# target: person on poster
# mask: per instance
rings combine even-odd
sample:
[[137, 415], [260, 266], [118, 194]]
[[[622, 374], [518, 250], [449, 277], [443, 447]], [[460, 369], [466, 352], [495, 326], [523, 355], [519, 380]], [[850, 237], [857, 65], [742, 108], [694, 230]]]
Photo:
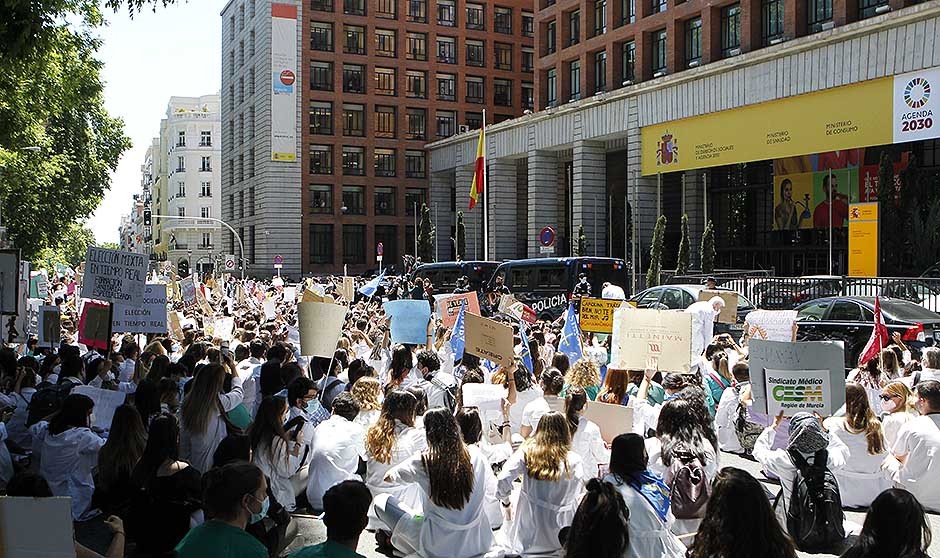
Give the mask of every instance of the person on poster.
[[774, 209], [774, 221], [776, 230], [795, 230], [799, 227], [800, 221], [798, 208], [792, 198], [793, 186], [792, 181], [788, 178], [784, 178], [781, 182], [779, 187], [780, 191], [780, 201]]
[[822, 177], [822, 188], [826, 198], [818, 204], [815, 209], [813, 215], [814, 228], [830, 228], [830, 211], [829, 204], [832, 199], [831, 220], [831, 226], [838, 228], [844, 227], [848, 217], [848, 211], [847, 196], [838, 192], [838, 180], [836, 174], [826, 174]]

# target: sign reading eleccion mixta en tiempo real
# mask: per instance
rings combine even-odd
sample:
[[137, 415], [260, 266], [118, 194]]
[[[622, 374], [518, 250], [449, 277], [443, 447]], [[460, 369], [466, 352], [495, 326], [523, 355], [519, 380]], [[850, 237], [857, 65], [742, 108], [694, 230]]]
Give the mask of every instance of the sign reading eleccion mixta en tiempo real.
[[89, 247], [86, 256], [81, 296], [84, 298], [136, 306], [142, 306], [147, 275], [147, 260], [146, 255], [94, 247]]

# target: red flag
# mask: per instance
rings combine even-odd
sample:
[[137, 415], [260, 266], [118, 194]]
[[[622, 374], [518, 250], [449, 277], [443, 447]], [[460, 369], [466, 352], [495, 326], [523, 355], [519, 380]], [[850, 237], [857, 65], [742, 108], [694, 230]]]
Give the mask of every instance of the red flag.
[[871, 337], [862, 351], [859, 357], [858, 366], [861, 366], [873, 358], [877, 357], [879, 352], [890, 342], [890, 337], [881, 312], [880, 301], [876, 296], [874, 308], [874, 325]]
[[484, 167], [485, 163], [484, 146], [484, 129], [481, 129], [479, 136], [473, 176], [469, 197], [469, 209], [472, 210], [482, 195], [484, 190]]

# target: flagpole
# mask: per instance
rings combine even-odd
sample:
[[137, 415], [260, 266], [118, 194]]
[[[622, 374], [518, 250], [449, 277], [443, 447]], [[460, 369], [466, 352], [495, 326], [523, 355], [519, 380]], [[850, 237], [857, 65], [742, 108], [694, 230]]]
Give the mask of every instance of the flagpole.
[[484, 107], [483, 112], [482, 132], [483, 142], [483, 188], [481, 193], [483, 198], [483, 246], [484, 260], [489, 262], [488, 221], [488, 180], [487, 163], [486, 122], [486, 111]]

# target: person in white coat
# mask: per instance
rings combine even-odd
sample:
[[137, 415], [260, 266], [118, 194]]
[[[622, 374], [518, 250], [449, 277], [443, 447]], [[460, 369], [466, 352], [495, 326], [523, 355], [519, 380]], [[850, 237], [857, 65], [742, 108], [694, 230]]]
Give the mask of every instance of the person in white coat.
[[891, 450], [895, 459], [886, 462], [896, 487], [903, 488], [912, 493], [928, 511], [940, 512], [940, 437], [940, 382], [929, 380], [920, 382], [916, 387], [917, 402], [916, 407], [921, 416], [917, 417], [902, 427]]
[[222, 394], [226, 371], [221, 364], [211, 363], [201, 368], [193, 383], [193, 387], [184, 400], [181, 409], [181, 458], [202, 473], [207, 472], [212, 466], [213, 455], [219, 444], [227, 435], [227, 426], [222, 414], [231, 411], [243, 400], [241, 381], [236, 374], [232, 379], [232, 391]]
[[889, 451], [893, 448], [900, 430], [907, 423], [917, 417], [917, 412], [914, 406], [916, 401], [912, 391], [907, 384], [900, 381], [892, 381], [882, 388], [879, 398], [883, 414], [881, 419], [886, 445]]
[[360, 466], [364, 461], [364, 441], [365, 431], [362, 426], [354, 422], [360, 411], [359, 405], [350, 393], [344, 392], [333, 401], [331, 418], [319, 424], [315, 429], [313, 443], [311, 447], [310, 470], [306, 488], [308, 502], [315, 512], [319, 513], [323, 508], [323, 496], [330, 488], [346, 480], [360, 480]]
[[78, 394], [71, 394], [64, 399], [61, 410], [48, 422], [41, 421], [31, 427], [34, 446], [39, 448], [40, 462], [39, 471], [55, 496], [70, 497], [73, 521], [86, 521], [101, 513], [91, 505], [95, 488], [93, 471], [97, 464], [99, 451], [106, 441], [90, 430], [91, 419], [94, 403], [89, 397]]
[[252, 450], [252, 462], [259, 467], [268, 479], [270, 490], [277, 502], [289, 512], [295, 511], [297, 494], [292, 483], [292, 477], [298, 473], [303, 463], [305, 444], [302, 438], [302, 431], [285, 432], [284, 425], [287, 421], [288, 412], [286, 400], [276, 396], [268, 396], [263, 398], [249, 432], [249, 438]]
[[11, 456], [6, 444], [8, 436], [6, 424], [12, 417], [12, 410], [0, 410], [0, 490], [6, 487], [7, 484], [14, 475], [14, 470]]
[[350, 392], [358, 405], [360, 410], [354, 421], [365, 430], [366, 430], [375, 424], [378, 420], [381, 413], [382, 405], [382, 395], [381, 384], [377, 378], [370, 376], [364, 376], [355, 381], [350, 390]]
[[422, 496], [419, 509], [409, 510], [393, 497], [386, 494], [376, 496], [374, 506], [375, 512], [386, 531], [391, 533], [390, 544], [399, 552], [424, 558], [481, 558], [490, 551], [494, 541], [492, 531], [485, 510], [487, 484], [494, 483], [489, 462], [478, 449], [464, 444], [455, 418], [447, 409], [437, 408], [427, 412], [424, 417], [428, 448], [388, 471], [384, 481], [394, 484], [416, 485], [420, 487]]
[[631, 539], [624, 558], [684, 558], [686, 548], [671, 530], [675, 520], [670, 508], [669, 489], [661, 476], [649, 470], [649, 462], [643, 438], [633, 433], [618, 435], [611, 443], [610, 473], [603, 479], [615, 486], [630, 511], [629, 530]]
[[571, 526], [563, 529], [559, 535], [564, 548], [563, 553], [566, 558], [626, 557], [630, 543], [630, 511], [627, 507], [622, 496], [611, 483], [592, 478], [586, 484], [586, 492], [575, 513]]
[[22, 366], [17, 369], [17, 376], [14, 391], [10, 396], [16, 407], [10, 420], [7, 425], [9, 440], [23, 448], [30, 448], [32, 444], [32, 439], [26, 423], [28, 418], [28, 406], [35, 391], [37, 374], [29, 367]]
[[561, 550], [558, 534], [561, 529], [571, 524], [583, 490], [584, 473], [581, 458], [571, 450], [570, 432], [565, 415], [552, 411], [543, 416], [534, 435], [529, 439], [508, 459], [498, 477], [497, 496], [505, 506], [509, 504], [515, 480], [522, 477], [522, 484], [512, 523], [509, 527], [504, 541], [508, 551], [526, 557], [558, 556]]
[[724, 300], [719, 296], [714, 296], [710, 300], [695, 302], [685, 309], [685, 312], [692, 315], [692, 327], [691, 356], [693, 367], [700, 367], [703, 352], [712, 341], [714, 334], [714, 324], [725, 305]]
[[586, 479], [595, 478], [600, 474], [600, 466], [608, 464], [610, 459], [610, 452], [607, 448], [597, 425], [583, 416], [587, 403], [587, 394], [583, 388], [577, 387], [568, 390], [565, 400], [565, 413], [572, 435], [572, 450], [582, 458], [584, 471]]
[[871, 409], [865, 388], [856, 383], [847, 383], [846, 388], [846, 415], [842, 417], [830, 417], [823, 422], [832, 437], [839, 439], [848, 449], [845, 467], [833, 474], [839, 483], [842, 506], [847, 508], [856, 507], [868, 507], [875, 498], [884, 490], [891, 488], [891, 484], [881, 467], [887, 455], [881, 424]]

